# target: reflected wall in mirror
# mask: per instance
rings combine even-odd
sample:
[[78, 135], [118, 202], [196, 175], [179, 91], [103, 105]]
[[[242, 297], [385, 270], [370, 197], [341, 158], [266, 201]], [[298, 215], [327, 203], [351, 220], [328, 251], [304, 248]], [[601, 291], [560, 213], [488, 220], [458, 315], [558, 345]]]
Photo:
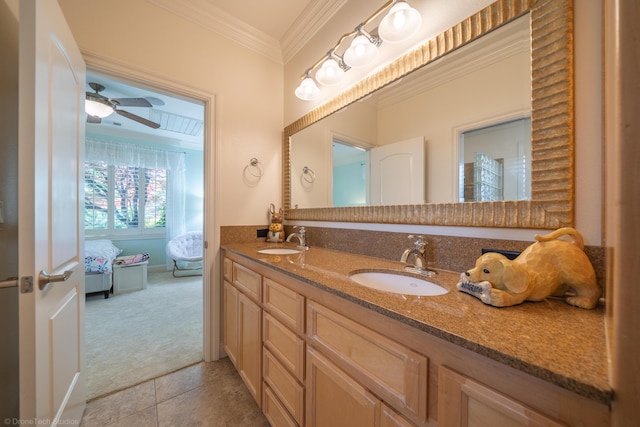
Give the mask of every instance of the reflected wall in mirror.
[[[291, 190], [291, 203], [300, 208], [401, 204], [446, 203], [459, 201], [458, 186], [459, 155], [457, 147], [459, 136], [455, 129], [472, 129], [503, 121], [505, 117], [520, 115], [530, 116], [531, 106], [531, 76], [530, 25], [528, 16], [522, 16], [516, 20], [423, 68], [404, 77], [397, 83], [381, 89], [369, 96], [309, 126], [291, 137], [291, 164], [294, 171], [301, 164], [311, 163], [330, 183], [333, 178], [334, 185], [318, 186], [310, 189], [293, 180]], [[336, 134], [369, 152], [385, 162], [370, 161], [364, 174], [367, 197], [340, 197], [337, 204], [331, 194], [332, 189], [345, 195], [349, 184], [342, 179], [338, 180], [342, 187], [337, 185], [331, 156], [325, 148], [334, 143]], [[418, 138], [424, 140], [423, 153], [413, 152], [399, 141]]]
[[[283, 185], [286, 219], [310, 220], [536, 228], [554, 228], [573, 224], [573, 84], [572, 7], [570, 0], [509, 0], [497, 2], [441, 34], [285, 128], [283, 152], [286, 168]], [[426, 139], [425, 203], [417, 202], [379, 206], [355, 206], [330, 209], [332, 188], [331, 143], [335, 134], [340, 134], [363, 146], [380, 146], [411, 138]], [[522, 166], [530, 171], [530, 195], [507, 196], [512, 200], [493, 202], [459, 202], [461, 195], [460, 159], [464, 155], [457, 145], [463, 131], [487, 127], [487, 122], [507, 122], [518, 117], [527, 117], [531, 117], [531, 163]], [[507, 54], [500, 60], [477, 67], [478, 74], [464, 80], [472, 66], [460, 65], [464, 57], [475, 57], [477, 61], [501, 57], [494, 48], [489, 56], [481, 47], [492, 39], [504, 40], [497, 31], [508, 33], [510, 25], [526, 27], [530, 24], [532, 52], [525, 62], [516, 54]], [[300, 199], [296, 188], [299, 168], [305, 162], [298, 148], [303, 146], [315, 163], [315, 171], [325, 179], [304, 197]], [[420, 77], [433, 68], [446, 67], [447, 63], [455, 64], [446, 73], [448, 82], [430, 87], [426, 92], [416, 90], [424, 79]], [[453, 95], [431, 96], [452, 81], [460, 89]], [[418, 104], [419, 92], [429, 93], [428, 97], [437, 100], [430, 108]], [[455, 116], [453, 121], [438, 120], [430, 125], [423, 126], [441, 111], [447, 112], [443, 116]], [[515, 62], [503, 72], [493, 65], [511, 60]], [[452, 70], [459, 70], [460, 75], [451, 80]], [[496, 98], [505, 98], [502, 103], [492, 103]], [[414, 115], [419, 121], [408, 121]], [[426, 79], [431, 85], [436, 78]], [[400, 124], [398, 129], [389, 123]]]

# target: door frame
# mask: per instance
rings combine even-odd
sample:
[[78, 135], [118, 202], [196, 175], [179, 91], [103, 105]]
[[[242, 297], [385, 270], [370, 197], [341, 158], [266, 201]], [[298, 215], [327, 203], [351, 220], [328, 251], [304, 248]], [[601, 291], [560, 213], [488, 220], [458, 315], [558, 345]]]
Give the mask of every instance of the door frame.
[[218, 136], [216, 95], [200, 88], [185, 84], [160, 73], [80, 49], [88, 70], [133, 83], [183, 96], [204, 103], [204, 216], [203, 233], [206, 249], [203, 255], [203, 357], [206, 362], [215, 361], [223, 356], [221, 328], [221, 287], [220, 272], [219, 193], [219, 180], [215, 178], [218, 168]]

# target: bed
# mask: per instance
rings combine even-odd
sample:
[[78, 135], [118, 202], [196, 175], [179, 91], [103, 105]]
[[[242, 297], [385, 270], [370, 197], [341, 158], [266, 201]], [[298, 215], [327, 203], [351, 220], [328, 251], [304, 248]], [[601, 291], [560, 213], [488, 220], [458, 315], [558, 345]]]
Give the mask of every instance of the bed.
[[85, 294], [99, 293], [103, 293], [105, 298], [109, 298], [110, 291], [112, 286], [113, 263], [115, 259], [123, 250], [115, 246], [111, 240], [105, 239], [99, 239], [95, 240], [89, 240], [85, 241]]

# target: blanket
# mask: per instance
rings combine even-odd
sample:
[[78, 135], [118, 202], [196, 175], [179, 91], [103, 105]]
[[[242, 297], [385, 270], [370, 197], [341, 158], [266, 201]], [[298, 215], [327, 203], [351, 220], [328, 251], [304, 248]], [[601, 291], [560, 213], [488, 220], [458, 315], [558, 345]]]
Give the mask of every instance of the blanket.
[[146, 251], [142, 253], [136, 254], [134, 255], [117, 257], [114, 262], [114, 264], [119, 265], [128, 265], [140, 263], [144, 262], [149, 260], [149, 255]]

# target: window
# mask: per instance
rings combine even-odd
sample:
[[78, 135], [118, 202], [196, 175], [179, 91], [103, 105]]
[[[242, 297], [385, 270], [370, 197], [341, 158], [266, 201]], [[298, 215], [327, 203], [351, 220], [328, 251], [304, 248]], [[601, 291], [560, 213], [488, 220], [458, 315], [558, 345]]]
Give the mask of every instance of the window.
[[89, 162], [85, 163], [85, 229], [88, 234], [114, 234], [118, 235], [153, 234], [164, 234], [166, 225], [167, 189], [167, 171], [163, 169], [154, 169], [131, 166], [117, 166], [109, 165], [105, 162]]

